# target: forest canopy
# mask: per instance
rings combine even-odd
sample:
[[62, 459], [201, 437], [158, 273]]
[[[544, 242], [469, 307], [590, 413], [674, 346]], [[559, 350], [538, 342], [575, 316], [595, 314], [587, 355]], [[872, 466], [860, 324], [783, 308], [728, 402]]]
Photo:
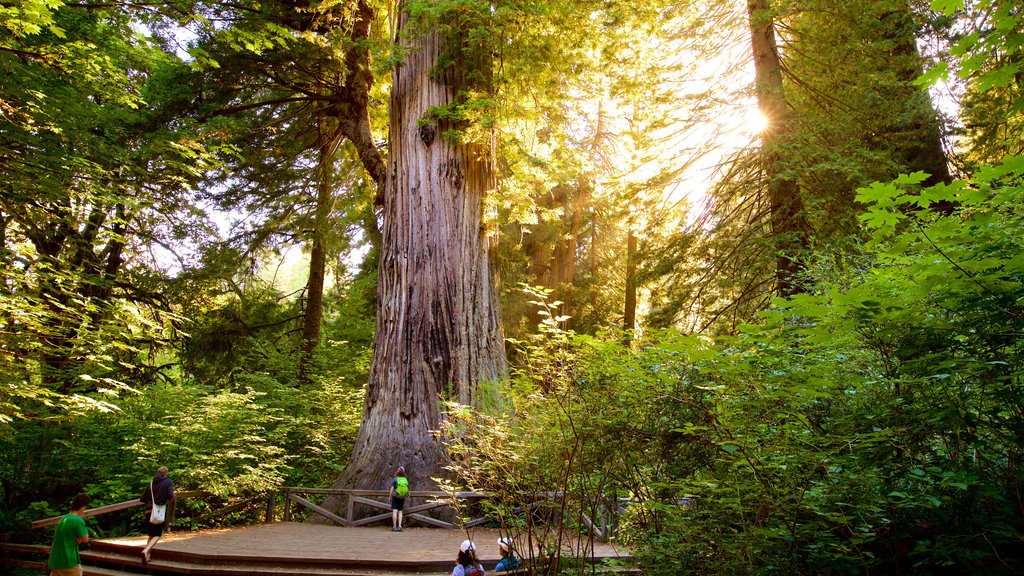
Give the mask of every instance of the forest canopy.
[[[1024, 305], [1024, 9], [1011, 0], [843, 1], [368, 0], [84, 2], [15, 0], [0, 3], [0, 531], [20, 543], [48, 540], [27, 523], [62, 512], [79, 491], [100, 505], [136, 498], [156, 466], [167, 465], [180, 489], [207, 491], [225, 502], [264, 496], [284, 486], [380, 488], [398, 463], [409, 467], [420, 487], [489, 492], [494, 520], [508, 530], [530, 530], [518, 510], [532, 493], [560, 493], [563, 520], [574, 523], [599, 497], [628, 500], [616, 537], [633, 548], [645, 574], [1012, 574], [1024, 571]], [[126, 515], [90, 519], [95, 535], [130, 533]], [[251, 508], [224, 519], [229, 525], [256, 521]]]

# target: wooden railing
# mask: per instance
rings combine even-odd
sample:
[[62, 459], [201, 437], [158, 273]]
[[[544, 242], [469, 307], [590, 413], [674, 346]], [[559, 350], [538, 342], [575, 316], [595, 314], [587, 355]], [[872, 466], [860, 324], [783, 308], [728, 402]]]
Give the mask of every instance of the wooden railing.
[[[106, 514], [138, 507], [145, 505], [138, 499], [87, 509], [79, 515], [84, 518]], [[170, 526], [175, 517], [175, 504], [183, 498], [206, 497], [214, 496], [213, 493], [205, 491], [182, 491], [175, 493], [175, 498], [168, 502], [167, 516], [168, 524], [168, 531], [170, 531]], [[58, 524], [62, 516], [56, 516], [34, 521], [28, 527], [33, 530]], [[208, 517], [214, 513], [203, 514]]]
[[[389, 522], [392, 516], [388, 490], [359, 490], [286, 487], [281, 489], [284, 500], [284, 522], [292, 521], [293, 504], [330, 520], [341, 526], [362, 526], [379, 522]], [[492, 517], [482, 516], [465, 520], [463, 524], [457, 524], [427, 515], [430, 511], [446, 511], [445, 516], [453, 516], [453, 497], [469, 504], [462, 509], [473, 509], [473, 502], [492, 497], [490, 493], [470, 492], [410, 491], [403, 514], [406, 520], [414, 519], [424, 524], [442, 528], [455, 529], [463, 526], [468, 528], [494, 521]], [[591, 532], [597, 540], [606, 542], [616, 533], [618, 517], [623, 510], [624, 500], [611, 499], [594, 507], [597, 513], [593, 515], [579, 514], [579, 519]], [[337, 514], [310, 501], [305, 495], [342, 496], [345, 500], [344, 515]], [[513, 514], [535, 511], [542, 503], [555, 501], [563, 496], [559, 493], [542, 493], [533, 495], [530, 502], [513, 510]], [[359, 504], [381, 512], [368, 516], [356, 515], [356, 508]], [[274, 518], [275, 495], [269, 495], [267, 509], [267, 522]], [[422, 503], [408, 506], [417, 501]]]
[[[354, 490], [284, 487], [280, 491], [239, 501], [191, 518], [194, 522], [201, 522], [211, 518], [251, 507], [266, 499], [265, 522], [276, 521], [276, 504], [283, 497], [284, 502], [283, 521], [293, 521], [293, 507], [298, 506], [343, 526], [362, 526], [391, 520], [389, 490]], [[463, 511], [477, 509], [474, 503], [492, 496], [488, 493], [471, 492], [411, 491], [407, 497], [408, 504], [403, 513], [405, 519], [436, 527], [452, 529], [463, 527], [470, 528], [496, 520], [486, 516], [475, 517], [458, 524], [429, 515], [433, 511], [441, 512], [439, 516], [454, 517], [453, 497], [458, 500]], [[601, 502], [595, 506], [596, 514], [579, 514], [578, 519], [600, 541], [606, 541], [616, 533], [618, 515], [623, 511], [624, 500]], [[142, 502], [137, 499], [88, 509], [80, 515], [88, 517], [111, 513], [142, 506]], [[308, 495], [342, 496], [346, 502], [342, 516], [308, 500]], [[556, 501], [563, 496], [559, 493], [542, 493], [533, 495], [529, 502], [513, 510], [513, 514], [536, 511], [544, 502]], [[205, 491], [181, 491], [168, 505], [168, 532], [175, 517], [175, 504], [185, 498], [212, 497], [216, 495]], [[32, 522], [29, 529], [37, 529], [58, 524], [61, 515]], [[357, 512], [358, 506], [369, 507], [373, 513], [367, 516], [364, 509]]]
[[[293, 503], [331, 520], [341, 526], [361, 526], [392, 519], [388, 490], [351, 490], [286, 487], [281, 490], [285, 498], [284, 507], [284, 521], [291, 521]], [[426, 515], [428, 511], [450, 509], [452, 494], [438, 491], [410, 491], [406, 497], [407, 501], [421, 500], [423, 503], [407, 507], [403, 512], [404, 518], [417, 520], [422, 523], [442, 528], [458, 528], [458, 525]], [[320, 495], [343, 496], [346, 501], [344, 518], [304, 498], [300, 495], [316, 494]], [[357, 504], [385, 512], [356, 519], [355, 514]], [[471, 492], [459, 492], [454, 496], [461, 500], [486, 499], [486, 494]], [[468, 521], [467, 526], [489, 522], [489, 518], [479, 518]]]

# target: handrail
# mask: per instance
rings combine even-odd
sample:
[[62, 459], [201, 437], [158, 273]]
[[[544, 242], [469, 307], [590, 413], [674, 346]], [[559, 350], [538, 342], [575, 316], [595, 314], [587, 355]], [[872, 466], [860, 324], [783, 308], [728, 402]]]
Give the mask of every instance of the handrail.
[[[283, 487], [281, 491], [284, 497], [284, 522], [291, 521], [293, 503], [342, 526], [359, 526], [390, 520], [392, 516], [389, 503], [372, 499], [390, 496], [390, 490], [340, 489], [327, 488]], [[451, 529], [460, 527], [455, 524], [425, 515], [428, 511], [451, 507], [453, 495], [457, 500], [485, 499], [495, 495], [489, 492], [478, 492], [410, 491], [406, 497], [422, 499], [426, 502], [406, 508], [404, 515], [406, 519], [414, 519], [428, 525]], [[600, 541], [607, 541], [617, 530], [617, 517], [620, 512], [618, 499], [605, 499], [597, 498], [597, 515], [593, 518], [580, 512], [579, 518]], [[346, 496], [345, 510], [335, 513], [300, 496], [309, 494]], [[533, 502], [516, 509], [516, 513], [535, 509], [541, 500], [556, 500], [566, 495], [560, 492], [539, 492], [532, 494]], [[357, 519], [354, 512], [357, 504], [375, 511], [374, 515]], [[267, 522], [273, 521], [276, 497], [272, 494], [268, 497]], [[466, 528], [490, 522], [492, 518], [484, 516], [465, 521]]]
[[[285, 497], [284, 506], [284, 522], [291, 521], [293, 503], [342, 526], [360, 526], [390, 519], [392, 515], [389, 503], [372, 499], [389, 496], [390, 490], [327, 489], [298, 487], [283, 487], [281, 491]], [[404, 513], [405, 518], [417, 520], [425, 524], [443, 528], [457, 528], [455, 524], [425, 515], [427, 511], [449, 507], [452, 493], [441, 491], [410, 491], [405, 498], [422, 498], [427, 502], [410, 507]], [[301, 494], [312, 494], [346, 496], [347, 501], [343, 515], [336, 514], [298, 495]], [[356, 504], [378, 510], [377, 514], [364, 518], [356, 519], [354, 512]], [[488, 494], [473, 492], [460, 492], [453, 494], [460, 499], [474, 499], [486, 498]], [[272, 495], [268, 500], [267, 516], [268, 521], [273, 518], [274, 499]], [[470, 521], [473, 525], [489, 521], [484, 518]]]
[[[78, 516], [83, 518], [106, 514], [132, 508], [144, 505], [140, 499], [135, 499], [118, 503], [87, 509]], [[63, 516], [63, 515], [43, 519], [34, 521], [29, 526], [30, 530], [33, 530], [57, 524]], [[175, 497], [182, 497], [182, 498], [208, 495], [213, 494], [206, 491], [183, 491], [175, 494]]]
[[[360, 526], [389, 520], [391, 516], [390, 503], [373, 498], [385, 498], [391, 494], [389, 490], [344, 489], [293, 487], [282, 487], [278, 493], [271, 492], [267, 495], [266, 522], [274, 521], [274, 509], [278, 494], [284, 496], [284, 522], [291, 521], [293, 503], [342, 526]], [[490, 498], [494, 493], [466, 491], [452, 493], [443, 491], [410, 491], [406, 497], [419, 499], [423, 502], [410, 507], [405, 511], [405, 517], [429, 525], [445, 528], [458, 528], [455, 524], [426, 515], [430, 511], [451, 507], [453, 498], [459, 500], [476, 500]], [[616, 517], [621, 511], [617, 505], [601, 505], [595, 518], [580, 514], [579, 518], [600, 540], [605, 541], [616, 531]], [[345, 496], [347, 501], [344, 512], [334, 513], [304, 498], [299, 494], [309, 494]], [[136, 499], [85, 510], [80, 516], [84, 518], [115, 512], [142, 506], [141, 500]], [[206, 513], [193, 520], [198, 520], [238, 510], [250, 505], [263, 496], [259, 496]], [[558, 492], [541, 492], [532, 494], [533, 502], [515, 510], [520, 512], [536, 508], [541, 500], [556, 500], [565, 495]], [[33, 530], [57, 524], [62, 516], [56, 516], [32, 522], [29, 527]], [[185, 498], [201, 496], [214, 496], [210, 491], [178, 491], [174, 498]], [[356, 519], [355, 512], [356, 504], [375, 510], [376, 514]], [[484, 516], [464, 521], [467, 528], [490, 522], [491, 518]], [[168, 521], [174, 519], [173, 504], [168, 511]], [[607, 501], [618, 503], [618, 499]]]
[[[296, 487], [282, 487], [281, 490], [285, 492], [291, 492], [313, 494], [342, 495], [371, 496], [389, 496], [390, 490], [348, 489], [331, 489]], [[410, 491], [407, 497], [451, 497], [454, 493], [443, 491]], [[455, 498], [479, 498], [493, 496], [492, 492], [467, 492], [454, 492]]]

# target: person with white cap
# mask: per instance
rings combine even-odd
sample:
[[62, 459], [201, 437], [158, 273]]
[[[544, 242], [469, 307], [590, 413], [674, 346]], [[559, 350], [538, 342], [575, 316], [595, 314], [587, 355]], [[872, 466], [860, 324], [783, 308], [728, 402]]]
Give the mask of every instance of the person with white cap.
[[495, 573], [499, 572], [516, 570], [522, 567], [520, 560], [514, 555], [513, 548], [513, 539], [506, 537], [502, 537], [497, 540], [499, 548], [501, 559], [495, 568]]
[[452, 576], [483, 576], [485, 572], [484, 568], [477, 559], [476, 554], [476, 546], [472, 541], [467, 539], [462, 542], [460, 546], [460, 551], [458, 555], [455, 568], [453, 569]]

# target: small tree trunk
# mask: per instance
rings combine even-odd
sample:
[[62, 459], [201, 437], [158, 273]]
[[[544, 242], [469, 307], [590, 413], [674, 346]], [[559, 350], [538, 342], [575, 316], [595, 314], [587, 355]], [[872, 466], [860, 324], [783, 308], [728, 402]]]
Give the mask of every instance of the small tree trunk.
[[635, 330], [636, 326], [637, 289], [636, 274], [636, 263], [637, 239], [632, 228], [632, 222], [630, 222], [628, 233], [627, 245], [626, 268], [626, 279], [624, 313], [623, 328], [628, 331]]
[[310, 242], [310, 259], [309, 272], [306, 290], [306, 304], [303, 318], [302, 341], [302, 355], [300, 359], [298, 379], [300, 384], [306, 385], [310, 382], [315, 350], [319, 344], [323, 312], [323, 301], [326, 267], [326, 239], [333, 202], [333, 184], [332, 165], [340, 140], [337, 136], [330, 136], [324, 132], [328, 129], [321, 122], [318, 146], [317, 193]]

